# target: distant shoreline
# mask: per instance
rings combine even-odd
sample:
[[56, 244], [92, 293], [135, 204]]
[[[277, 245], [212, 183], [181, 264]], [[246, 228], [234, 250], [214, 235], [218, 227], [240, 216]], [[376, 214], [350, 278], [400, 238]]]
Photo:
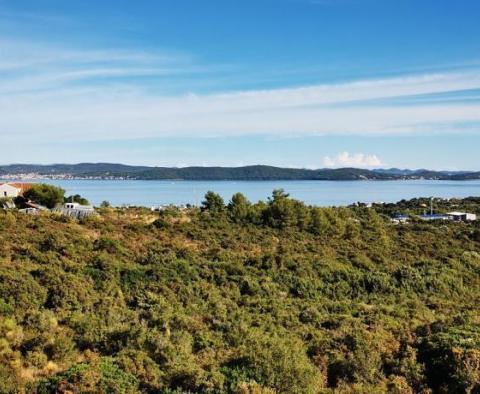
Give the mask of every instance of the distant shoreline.
[[315, 169], [288, 168], [260, 165], [237, 167], [160, 167], [130, 166], [121, 164], [105, 163], [80, 163], [78, 164], [56, 164], [50, 165], [16, 164], [0, 166], [0, 179], [13, 180], [39, 180], [43, 179], [56, 180], [155, 180], [178, 181], [251, 181], [322, 181], [407, 180], [452, 180], [459, 181], [480, 179], [480, 171], [435, 171], [423, 169], [417, 170], [391, 168], [389, 169], [331, 168]]

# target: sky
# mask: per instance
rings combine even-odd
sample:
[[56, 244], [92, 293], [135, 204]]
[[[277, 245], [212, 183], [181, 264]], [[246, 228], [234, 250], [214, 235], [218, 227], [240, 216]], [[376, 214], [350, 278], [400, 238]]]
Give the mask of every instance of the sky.
[[480, 1], [474, 0], [101, 0], [66, 1], [62, 0], [0, 0], [0, 164], [103, 162], [164, 166], [214, 165], [231, 166], [258, 164], [308, 168], [341, 167], [384, 168], [392, 167], [455, 170], [480, 170]]

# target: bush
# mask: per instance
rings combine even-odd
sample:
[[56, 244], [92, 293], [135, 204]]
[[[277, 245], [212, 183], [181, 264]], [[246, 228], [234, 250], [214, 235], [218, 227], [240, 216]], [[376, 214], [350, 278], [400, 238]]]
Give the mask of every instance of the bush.
[[125, 394], [139, 393], [138, 380], [132, 375], [127, 373], [120, 369], [113, 359], [107, 358], [100, 358], [99, 360], [88, 363], [80, 363], [73, 366], [66, 371], [57, 374], [49, 378], [41, 380], [36, 389], [37, 394], [52, 394], [69, 391], [74, 392], [93, 392], [101, 394], [108, 394], [112, 393]]
[[323, 378], [311, 363], [301, 342], [292, 338], [283, 338], [279, 336], [272, 336], [256, 331], [252, 331], [242, 347], [243, 356], [232, 360], [222, 368], [222, 372], [226, 377], [225, 390], [239, 389], [250, 382], [255, 382], [261, 386], [281, 393], [296, 393], [300, 394], [317, 393], [323, 385]]
[[54, 208], [58, 204], [63, 202], [64, 198], [65, 190], [61, 188], [52, 185], [42, 184], [35, 184], [29, 189], [24, 193], [24, 197], [27, 199], [49, 208]]
[[452, 327], [445, 330], [440, 329], [440, 331], [421, 339], [419, 345], [419, 360], [425, 363], [426, 375], [430, 387], [436, 390], [440, 390], [445, 389], [449, 392], [477, 392], [480, 388], [480, 331], [477, 326], [465, 326], [461, 327]]

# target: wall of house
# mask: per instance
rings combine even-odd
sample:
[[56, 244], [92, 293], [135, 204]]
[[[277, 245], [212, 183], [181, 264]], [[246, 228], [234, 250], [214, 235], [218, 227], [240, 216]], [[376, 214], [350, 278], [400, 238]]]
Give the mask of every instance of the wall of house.
[[6, 184], [2, 184], [1, 186], [0, 184], [0, 198], [14, 198], [18, 196], [20, 192], [20, 190], [10, 185]]

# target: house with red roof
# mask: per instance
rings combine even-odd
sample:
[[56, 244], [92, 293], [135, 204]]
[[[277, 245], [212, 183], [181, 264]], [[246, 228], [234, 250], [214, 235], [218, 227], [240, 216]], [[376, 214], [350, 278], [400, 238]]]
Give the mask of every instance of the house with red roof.
[[34, 185], [31, 183], [0, 183], [0, 198], [15, 198], [19, 196], [21, 196], [29, 189]]

